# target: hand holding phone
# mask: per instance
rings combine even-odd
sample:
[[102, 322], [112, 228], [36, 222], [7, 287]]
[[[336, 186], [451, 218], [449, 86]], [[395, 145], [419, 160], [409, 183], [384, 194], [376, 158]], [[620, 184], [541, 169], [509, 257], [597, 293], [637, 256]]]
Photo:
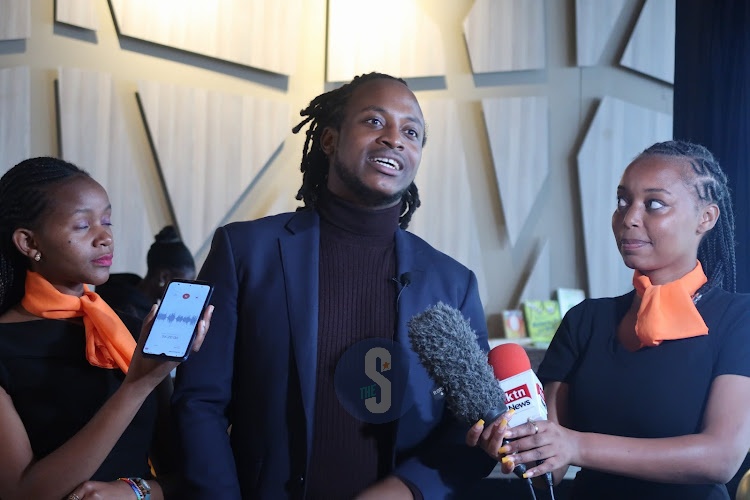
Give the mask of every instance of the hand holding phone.
[[213, 286], [207, 282], [192, 280], [172, 280], [166, 287], [147, 338], [142, 349], [143, 355], [149, 357], [175, 361], [183, 361], [187, 359], [191, 350], [197, 331], [197, 327], [205, 309], [208, 305], [213, 291]]

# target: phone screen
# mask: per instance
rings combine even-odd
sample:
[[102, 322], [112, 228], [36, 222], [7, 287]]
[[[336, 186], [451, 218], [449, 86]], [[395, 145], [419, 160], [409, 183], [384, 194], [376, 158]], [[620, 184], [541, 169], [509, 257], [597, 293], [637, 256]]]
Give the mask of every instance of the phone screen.
[[175, 360], [185, 360], [188, 356], [204, 309], [208, 304], [213, 288], [210, 284], [198, 281], [180, 280], [173, 280], [168, 285], [164, 293], [148, 337], [143, 347], [143, 355]]

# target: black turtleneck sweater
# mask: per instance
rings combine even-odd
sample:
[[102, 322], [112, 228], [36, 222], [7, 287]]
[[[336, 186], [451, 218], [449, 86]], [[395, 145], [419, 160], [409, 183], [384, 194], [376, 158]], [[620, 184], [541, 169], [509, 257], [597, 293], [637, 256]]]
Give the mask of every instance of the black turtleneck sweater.
[[397, 286], [393, 279], [396, 275], [395, 235], [398, 225], [400, 206], [377, 210], [368, 210], [353, 206], [326, 192], [316, 204], [321, 219], [316, 394], [313, 447], [307, 481], [307, 498], [315, 500], [351, 499], [354, 495], [392, 470], [393, 424], [372, 425], [357, 419], [346, 411], [337, 398], [334, 387], [334, 374], [337, 362], [348, 348], [361, 341], [370, 338], [392, 339], [395, 331]]

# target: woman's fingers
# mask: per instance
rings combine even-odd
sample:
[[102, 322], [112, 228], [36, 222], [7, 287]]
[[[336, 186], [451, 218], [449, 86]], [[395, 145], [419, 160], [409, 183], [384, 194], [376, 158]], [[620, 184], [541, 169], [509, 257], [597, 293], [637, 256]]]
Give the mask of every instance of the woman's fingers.
[[467, 433], [466, 438], [466, 444], [471, 447], [473, 447], [477, 445], [484, 429], [484, 420], [480, 419], [471, 427]]

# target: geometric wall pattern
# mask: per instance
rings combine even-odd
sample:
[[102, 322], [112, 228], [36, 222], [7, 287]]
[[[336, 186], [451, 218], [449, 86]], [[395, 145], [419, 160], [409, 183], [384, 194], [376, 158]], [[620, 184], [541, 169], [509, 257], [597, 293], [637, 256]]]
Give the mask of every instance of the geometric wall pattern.
[[12, 40], [25, 39], [31, 37], [31, 1], [27, 0], [0, 0], [0, 40]]
[[359, 0], [328, 0], [327, 69], [326, 81], [333, 82], [349, 81], [356, 75], [375, 71], [405, 78], [440, 76], [445, 75], [445, 57], [441, 33], [431, 17], [424, 12], [416, 0], [380, 0], [376, 2], [367, 2]]
[[626, 0], [576, 0], [576, 42], [577, 66], [593, 66], [598, 65], [604, 49], [611, 36], [611, 32], [622, 11]]
[[615, 208], [616, 189], [622, 173], [628, 164], [645, 148], [656, 142], [672, 139], [672, 116], [606, 96], [601, 102], [577, 156], [588, 280], [589, 297], [599, 297], [619, 295], [632, 289], [632, 271], [625, 266], [614, 241], [611, 226], [611, 216]]
[[82, 28], [94, 31], [98, 30], [98, 24], [96, 16], [96, 3], [92, 0], [55, 0], [55, 21]]
[[289, 75], [295, 71], [300, 18], [301, 0], [157, 0], [110, 0], [118, 31], [122, 35], [280, 74]]
[[463, 24], [464, 32], [473, 72], [481, 73], [541, 69], [545, 67], [545, 46], [546, 42], [544, 16], [544, 0], [476, 0]]
[[669, 83], [674, 83], [675, 34], [676, 0], [647, 0], [644, 5], [632, 34], [621, 59], [620, 64], [626, 67]]
[[30, 71], [27, 66], [0, 68], [0, 175], [17, 163], [29, 157], [30, 153], [31, 126], [30, 119]]
[[[216, 224], [288, 209], [299, 186], [297, 148], [279, 146], [304, 141], [302, 136], [289, 137], [290, 106], [298, 109], [330, 82], [347, 81], [354, 75], [377, 70], [409, 78], [444, 76], [446, 87], [417, 91], [428, 123], [430, 139], [417, 180], [424, 205], [409, 228], [475, 271], [487, 312], [492, 317], [522, 296], [549, 297], [548, 286], [582, 286], [581, 279], [591, 279], [590, 296], [612, 295], [603, 280], [622, 264], [618, 254], [602, 265], [595, 260], [614, 247], [609, 226], [617, 177], [630, 159], [657, 137], [642, 138], [630, 144], [612, 144], [618, 137], [640, 138], [655, 122], [654, 113], [610, 98], [603, 99], [592, 122], [588, 122], [589, 102], [606, 94], [632, 96], [629, 85], [636, 82], [646, 104], [667, 111], [670, 90], [642, 60], [644, 44], [651, 59], [668, 43], [653, 37], [653, 27], [671, 33], [669, 9], [652, 0], [571, 0], [564, 2], [537, 0], [385, 0], [375, 3], [362, 0], [110, 0], [107, 11], [102, 1], [64, 0], [37, 3], [26, 0], [0, 0], [0, 155], [3, 169], [30, 155], [57, 153], [89, 170], [108, 189], [113, 205], [117, 250], [113, 270], [138, 272], [145, 267], [145, 251], [160, 227], [174, 218], [195, 256], [203, 255]], [[191, 55], [167, 52], [154, 44], [288, 76], [287, 87], [271, 96], [253, 72], [238, 76], [210, 68]], [[546, 98], [549, 111], [513, 114], [511, 103]], [[280, 101], [250, 104], [273, 108], [256, 113], [243, 108], [246, 96]], [[53, 123], [52, 83], [59, 75], [59, 124]], [[599, 66], [589, 71], [575, 71], [569, 64], [574, 42], [579, 63]], [[512, 150], [522, 145], [527, 152], [548, 158], [523, 167], [527, 158]], [[471, 76], [503, 71], [518, 72], [501, 81]], [[55, 25], [52, 21], [97, 31], [95, 36]], [[569, 177], [575, 154], [578, 158], [578, 189]], [[628, 53], [621, 62], [611, 60], [615, 46]], [[615, 41], [631, 17], [634, 29]], [[514, 138], [514, 126], [535, 139]], [[587, 258], [588, 275], [575, 267]], [[134, 88], [140, 97], [142, 116], [138, 116]], [[636, 24], [634, 9], [644, 5]], [[265, 165], [272, 169], [257, 180]], [[555, 239], [555, 261], [549, 256]]]
[[469, 167], [467, 163], [461, 133], [461, 126], [455, 101], [444, 99], [427, 100], [422, 99], [420, 103], [429, 131], [428, 143], [424, 150], [415, 182], [419, 189], [421, 204], [409, 225], [408, 230], [416, 234], [440, 250], [473, 270], [477, 276], [480, 296], [486, 305], [488, 299], [486, 277], [482, 263], [482, 255], [479, 243], [479, 230], [472, 209], [472, 195], [468, 178]]
[[511, 245], [515, 246], [519, 236], [533, 209], [538, 206], [538, 195], [549, 174], [548, 145], [548, 98], [544, 96], [492, 98], [482, 99], [482, 107], [506, 226]]
[[107, 73], [69, 68], [61, 68], [58, 75], [60, 114], [58, 118], [60, 130], [62, 157], [85, 170], [107, 190], [112, 206], [112, 216], [115, 247], [115, 256], [112, 272], [141, 270], [145, 268], [144, 251], [152, 243], [155, 232], [151, 226], [145, 206], [142, 174], [143, 166], [137, 165], [132, 156], [133, 145], [123, 114], [122, 106], [115, 94], [112, 76]]
[[550, 249], [549, 241], [545, 240], [543, 246], [537, 255], [528, 278], [522, 291], [519, 297], [519, 305], [529, 300], [550, 300], [551, 296], [551, 283], [550, 279], [551, 263]]
[[146, 123], [182, 238], [190, 250], [196, 255], [209, 243], [214, 230], [226, 217], [231, 209], [280, 147], [290, 132], [290, 113], [288, 104], [246, 95], [237, 95], [183, 86], [141, 80], [137, 86]]

